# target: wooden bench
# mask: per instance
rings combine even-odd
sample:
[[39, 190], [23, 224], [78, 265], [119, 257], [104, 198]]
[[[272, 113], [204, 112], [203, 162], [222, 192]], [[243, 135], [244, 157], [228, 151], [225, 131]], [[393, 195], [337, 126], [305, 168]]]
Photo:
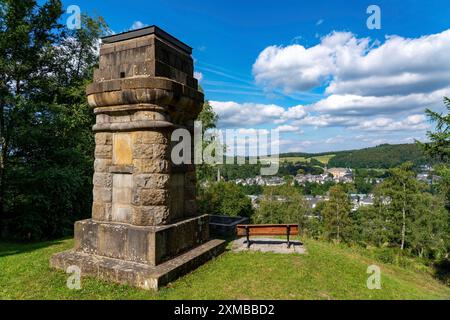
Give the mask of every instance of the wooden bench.
[[237, 236], [246, 236], [247, 249], [250, 247], [250, 236], [267, 235], [287, 235], [287, 245], [289, 249], [291, 244], [290, 241], [290, 235], [298, 235], [299, 231], [298, 224], [242, 224], [237, 226]]

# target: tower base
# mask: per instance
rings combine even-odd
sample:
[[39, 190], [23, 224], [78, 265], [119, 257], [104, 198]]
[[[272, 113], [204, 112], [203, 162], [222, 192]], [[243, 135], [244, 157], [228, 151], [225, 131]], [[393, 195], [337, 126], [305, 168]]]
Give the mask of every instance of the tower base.
[[180, 221], [169, 225], [157, 226], [135, 226], [127, 224], [97, 221], [90, 219], [75, 222], [75, 249], [53, 255], [50, 261], [50, 267], [64, 270], [73, 265], [80, 268], [82, 276], [88, 275], [115, 282], [145, 289], [157, 289], [180, 276], [189, 272], [224, 251], [226, 244], [223, 240], [209, 239], [209, 215], [202, 215]]
[[104, 280], [133, 286], [148, 290], [157, 290], [162, 286], [193, 270], [207, 261], [219, 255], [225, 250], [226, 244], [225, 240], [212, 239], [182, 254], [156, 266], [111, 258], [70, 250], [53, 255], [50, 261], [51, 267], [64, 270], [73, 264], [80, 268], [82, 276], [93, 276]]

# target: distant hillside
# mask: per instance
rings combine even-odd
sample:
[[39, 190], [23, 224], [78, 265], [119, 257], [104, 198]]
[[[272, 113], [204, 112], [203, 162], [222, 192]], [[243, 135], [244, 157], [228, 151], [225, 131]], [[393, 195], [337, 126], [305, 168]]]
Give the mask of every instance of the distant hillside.
[[298, 157], [311, 158], [319, 156], [334, 155], [328, 162], [328, 167], [340, 167], [363, 168], [391, 168], [399, 165], [407, 161], [410, 161], [418, 165], [428, 162], [419, 147], [415, 144], [397, 144], [395, 145], [385, 144], [377, 146], [358, 150], [340, 151], [315, 154], [303, 153], [292, 153], [280, 154], [281, 158], [290, 157]]
[[384, 144], [378, 146], [364, 149], [339, 153], [329, 161], [329, 167], [336, 167], [367, 168], [391, 168], [399, 165], [407, 161], [410, 161], [418, 165], [426, 163], [426, 159], [417, 144], [402, 144], [394, 145]]

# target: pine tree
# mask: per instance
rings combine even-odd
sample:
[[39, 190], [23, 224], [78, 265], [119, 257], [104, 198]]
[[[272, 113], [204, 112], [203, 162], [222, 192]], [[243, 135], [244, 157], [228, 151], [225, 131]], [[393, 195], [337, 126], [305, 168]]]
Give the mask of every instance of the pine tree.
[[350, 214], [351, 204], [348, 197], [341, 185], [337, 185], [330, 188], [329, 195], [329, 201], [326, 202], [322, 212], [324, 221], [324, 225], [327, 238], [332, 239], [339, 243], [342, 239], [347, 240], [349, 235], [351, 224]]

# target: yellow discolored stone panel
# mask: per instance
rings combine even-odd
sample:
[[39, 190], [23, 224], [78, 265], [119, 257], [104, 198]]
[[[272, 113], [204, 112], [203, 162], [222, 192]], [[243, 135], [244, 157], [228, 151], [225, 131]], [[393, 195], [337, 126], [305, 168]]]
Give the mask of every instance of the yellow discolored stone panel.
[[132, 165], [132, 151], [131, 134], [127, 133], [115, 133], [113, 141], [113, 163], [116, 165]]

